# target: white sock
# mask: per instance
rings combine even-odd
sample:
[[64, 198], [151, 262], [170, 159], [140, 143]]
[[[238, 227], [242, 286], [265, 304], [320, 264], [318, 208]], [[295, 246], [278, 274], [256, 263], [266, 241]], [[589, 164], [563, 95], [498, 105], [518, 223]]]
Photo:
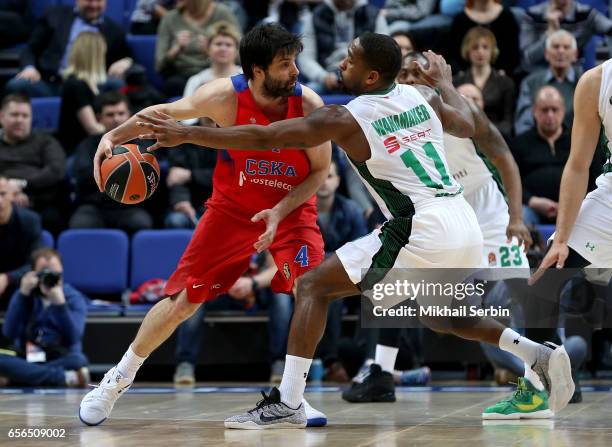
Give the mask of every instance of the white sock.
[[382, 370], [386, 372], [393, 373], [394, 367], [399, 350], [399, 348], [395, 347], [386, 346], [378, 344], [376, 346], [374, 363], [380, 365]]
[[133, 381], [138, 370], [143, 364], [147, 357], [141, 357], [134, 353], [130, 344], [130, 346], [126, 352], [117, 366], [119, 373]]
[[540, 391], [544, 390], [544, 387], [538, 375], [531, 368], [526, 362], [525, 364], [525, 369], [524, 376], [526, 379], [530, 381], [533, 386]]
[[66, 370], [65, 373], [65, 384], [68, 386], [73, 386], [77, 384], [78, 384], [78, 376], [76, 371], [72, 370]]
[[281, 401], [291, 408], [294, 409], [298, 408], [302, 401], [306, 383], [306, 379], [313, 359], [311, 359], [290, 355], [286, 355], [285, 363], [285, 367], [279, 389], [281, 397]]
[[540, 345], [522, 336], [515, 331], [507, 327], [503, 332], [499, 340], [499, 347], [503, 350], [511, 353], [518, 357], [528, 365], [533, 365], [536, 359], [537, 354], [537, 350]]

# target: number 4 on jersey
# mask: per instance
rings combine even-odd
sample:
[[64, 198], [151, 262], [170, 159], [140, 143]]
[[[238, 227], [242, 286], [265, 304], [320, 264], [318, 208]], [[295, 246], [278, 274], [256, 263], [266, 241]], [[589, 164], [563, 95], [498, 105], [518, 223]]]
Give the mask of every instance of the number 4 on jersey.
[[295, 263], [299, 263], [301, 267], [306, 267], [309, 265], [308, 250], [308, 249], [307, 245], [303, 245], [299, 250], [294, 260]]

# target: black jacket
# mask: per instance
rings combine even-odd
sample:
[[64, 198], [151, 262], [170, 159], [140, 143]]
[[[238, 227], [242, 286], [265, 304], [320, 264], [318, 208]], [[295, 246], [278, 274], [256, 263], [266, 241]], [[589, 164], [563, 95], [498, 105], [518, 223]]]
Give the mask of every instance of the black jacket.
[[[48, 9], [36, 24], [28, 43], [22, 50], [20, 64], [22, 68], [31, 65], [36, 67], [44, 80], [51, 81], [59, 80], [59, 68], [70, 37], [70, 33], [76, 14], [73, 8], [69, 6], [56, 6]], [[106, 62], [108, 67], [114, 62], [125, 57], [130, 57], [131, 53], [127, 43], [124, 31], [120, 26], [107, 17], [104, 17], [98, 28], [105, 39], [107, 44]]]

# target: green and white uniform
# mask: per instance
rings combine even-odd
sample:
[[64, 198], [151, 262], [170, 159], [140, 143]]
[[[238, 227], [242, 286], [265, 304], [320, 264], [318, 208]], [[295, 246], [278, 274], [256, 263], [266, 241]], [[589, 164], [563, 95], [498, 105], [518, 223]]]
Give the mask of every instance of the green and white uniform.
[[[482, 237], [474, 211], [462, 196], [462, 186], [452, 178], [446, 159], [442, 125], [435, 112], [421, 94], [413, 86], [395, 84], [390, 90], [359, 96], [345, 106], [359, 124], [370, 146], [372, 156], [364, 163], [350, 161], [388, 220], [383, 226], [366, 236], [343, 246], [336, 252], [350, 279], [364, 289], [367, 284], [363, 284], [364, 273], [375, 270], [379, 272], [393, 268], [476, 268], [480, 266], [482, 254]], [[367, 276], [369, 285], [383, 278]], [[418, 272], [414, 271], [415, 278], [419, 278]]]
[[455, 137], [444, 132], [444, 144], [452, 177], [464, 186], [464, 197], [474, 210], [482, 232], [484, 241], [482, 259], [482, 266], [487, 269], [482, 272], [482, 279], [496, 280], [520, 277], [526, 278], [530, 276], [528, 261], [523, 249], [518, 244], [518, 240], [514, 237], [511, 243], [507, 243], [506, 231], [509, 221], [509, 212], [504, 190], [498, 173], [495, 168], [479, 151], [472, 139]]
[[592, 267], [602, 269], [612, 268], [612, 227], [611, 223], [612, 213], [612, 160], [611, 153], [612, 145], [610, 141], [612, 137], [612, 58], [602, 64], [602, 78], [600, 87], [598, 112], [601, 120], [607, 142], [606, 149], [607, 160], [603, 167], [603, 172], [596, 180], [597, 188], [589, 193], [583, 201], [574, 226], [568, 240], [568, 245], [584, 258], [591, 263]]

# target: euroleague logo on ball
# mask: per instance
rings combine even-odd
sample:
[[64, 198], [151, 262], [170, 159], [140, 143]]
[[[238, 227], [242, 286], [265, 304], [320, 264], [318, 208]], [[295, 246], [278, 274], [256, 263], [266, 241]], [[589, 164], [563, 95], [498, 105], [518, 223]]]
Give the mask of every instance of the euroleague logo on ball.
[[113, 147], [113, 157], [105, 159], [101, 166], [101, 175], [103, 188], [107, 195], [114, 200], [126, 204], [137, 204], [150, 197], [158, 186], [160, 175], [159, 165], [154, 155], [149, 153], [144, 149], [135, 144], [126, 144]]

